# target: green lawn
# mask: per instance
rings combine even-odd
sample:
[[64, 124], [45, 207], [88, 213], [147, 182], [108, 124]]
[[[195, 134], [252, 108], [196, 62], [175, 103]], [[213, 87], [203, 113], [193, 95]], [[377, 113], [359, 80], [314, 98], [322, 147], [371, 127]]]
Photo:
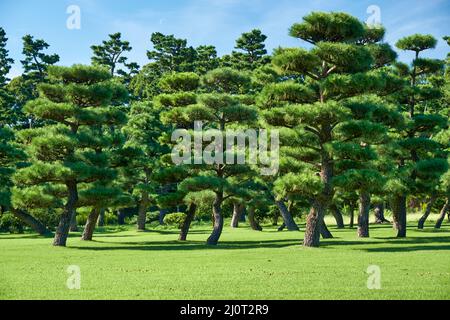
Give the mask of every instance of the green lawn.
[[[415, 223], [411, 223], [408, 239], [393, 239], [394, 233], [390, 226], [372, 226], [372, 238], [364, 240], [357, 239], [355, 230], [331, 230], [337, 239], [323, 241], [321, 249], [307, 249], [300, 246], [303, 232], [277, 232], [271, 227], [260, 233], [249, 230], [246, 226], [236, 230], [225, 229], [219, 246], [215, 248], [205, 246], [204, 242], [209, 232], [208, 226], [196, 226], [191, 232], [188, 243], [177, 243], [177, 230], [161, 230], [139, 233], [130, 230], [109, 230], [97, 235], [95, 243], [82, 243], [77, 234], [69, 239], [68, 248], [53, 248], [50, 240], [32, 235], [0, 235], [0, 299], [252, 299], [450, 299], [450, 227], [448, 222], [439, 233], [431, 228], [420, 231], [415, 230]], [[382, 290], [369, 290], [367, 286], [367, 269], [369, 265], [377, 265], [381, 268]], [[69, 265], [78, 265], [81, 269], [81, 290], [68, 290], [66, 284], [68, 276], [66, 270]]]

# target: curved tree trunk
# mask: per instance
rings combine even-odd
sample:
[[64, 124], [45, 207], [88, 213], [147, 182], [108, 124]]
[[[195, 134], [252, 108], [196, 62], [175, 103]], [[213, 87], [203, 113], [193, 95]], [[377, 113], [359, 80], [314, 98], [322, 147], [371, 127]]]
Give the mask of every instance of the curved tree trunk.
[[145, 231], [146, 227], [146, 221], [147, 217], [146, 216], [148, 203], [149, 201], [149, 196], [147, 192], [143, 192], [142, 197], [139, 203], [138, 212], [137, 227], [138, 231]]
[[213, 211], [214, 225], [213, 230], [210, 236], [207, 241], [208, 246], [209, 245], [217, 245], [221, 235], [223, 228], [224, 220], [221, 211], [222, 211], [223, 195], [223, 191], [216, 193], [216, 197], [213, 206]]
[[190, 226], [195, 216], [196, 208], [197, 210], [197, 205], [191, 203], [186, 214], [186, 217], [183, 223], [181, 228], [179, 237], [179, 241], [185, 241], [187, 240], [187, 236], [190, 228]]
[[376, 203], [374, 207], [375, 222], [376, 224], [391, 223], [385, 217], [384, 212], [385, 214], [385, 207], [384, 203]]
[[87, 221], [82, 235], [81, 240], [86, 241], [92, 241], [95, 229], [100, 213], [100, 209], [96, 208], [93, 208], [87, 219]]
[[239, 203], [234, 203], [233, 206], [233, 213], [231, 223], [231, 227], [234, 228], [238, 228], [239, 224], [239, 222], [241, 219], [241, 217], [243, 214], [244, 205]]
[[319, 247], [322, 224], [325, 214], [326, 209], [328, 208], [333, 198], [334, 192], [332, 184], [333, 172], [334, 168], [333, 167], [332, 160], [326, 152], [321, 155], [322, 163], [321, 174], [321, 179], [324, 186], [322, 191], [314, 201], [310, 212], [307, 218], [304, 243], [303, 243], [305, 247]]
[[101, 209], [98, 216], [98, 226], [100, 227], [104, 227], [106, 223], [105, 220], [105, 209]]
[[340, 229], [344, 229], [345, 227], [345, 226], [341, 210], [335, 205], [332, 205], [330, 208], [332, 214], [336, 221], [337, 228]]
[[433, 207], [437, 198], [435, 195], [431, 196], [431, 197], [427, 203], [427, 206], [425, 211], [423, 215], [420, 219], [418, 223], [418, 229], [422, 230], [423, 229], [424, 229], [425, 222], [426, 222], [428, 218], [431, 213]]
[[316, 200], [313, 205], [307, 218], [307, 226], [305, 232], [304, 246], [309, 247], [318, 247], [320, 242], [320, 237], [322, 229], [322, 223], [325, 212], [327, 206], [323, 200]]
[[11, 211], [14, 216], [22, 221], [30, 227], [36, 232], [40, 235], [44, 235], [43, 236], [52, 234], [50, 230], [47, 229], [45, 225], [31, 215], [23, 211], [15, 209], [11, 209]]
[[320, 232], [323, 239], [332, 239], [334, 238], [332, 234], [329, 230], [324, 220], [322, 220]]
[[435, 228], [436, 229], [440, 229], [447, 213], [450, 209], [450, 198], [448, 198], [440, 213], [440, 215], [436, 223]]
[[77, 214], [76, 209], [74, 213], [72, 216], [70, 226], [70, 232], [77, 232], [78, 230], [78, 226], [76, 216], [77, 218]]
[[406, 200], [406, 196], [394, 196], [392, 200], [392, 207], [394, 222], [394, 226], [397, 231], [397, 237], [400, 238], [405, 238], [407, 233], [407, 217]]
[[67, 183], [68, 194], [68, 199], [60, 218], [59, 224], [57, 227], [53, 243], [54, 246], [66, 246], [67, 238], [69, 233], [70, 223], [75, 210], [76, 205], [78, 200], [78, 193], [77, 186], [76, 182]]
[[295, 222], [291, 214], [288, 210], [284, 202], [282, 201], [276, 201], [276, 204], [280, 212], [283, 219], [284, 223], [289, 231], [299, 231], [299, 228]]
[[252, 229], [253, 230], [258, 231], [262, 231], [263, 229], [256, 220], [255, 217], [255, 210], [253, 207], [249, 207], [248, 210], [248, 220], [250, 225]]
[[358, 217], [358, 236], [361, 238], [368, 238], [369, 236], [369, 217], [371, 201], [371, 197], [369, 193], [364, 191], [363, 190], [360, 194], [359, 214]]

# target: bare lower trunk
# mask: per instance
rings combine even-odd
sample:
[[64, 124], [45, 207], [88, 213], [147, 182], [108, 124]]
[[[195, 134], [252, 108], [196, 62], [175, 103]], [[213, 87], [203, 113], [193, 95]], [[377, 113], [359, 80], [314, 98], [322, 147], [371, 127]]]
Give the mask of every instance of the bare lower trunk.
[[54, 246], [66, 246], [67, 238], [69, 233], [70, 223], [75, 210], [76, 205], [78, 200], [78, 193], [77, 186], [76, 182], [67, 183], [68, 199], [60, 218], [59, 224], [57, 227], [53, 243]]
[[397, 231], [397, 237], [400, 238], [405, 238], [407, 233], [407, 216], [406, 201], [406, 197], [404, 196], [394, 196], [392, 200], [392, 207], [394, 222], [394, 226]]
[[450, 209], [450, 198], [448, 198], [440, 213], [440, 215], [436, 223], [435, 227], [436, 229], [440, 229], [447, 213]]
[[307, 226], [305, 232], [304, 246], [309, 247], [319, 247], [320, 239], [320, 235], [322, 227], [322, 223], [327, 205], [322, 202], [324, 201], [316, 200], [313, 205], [307, 218]]
[[355, 225], [354, 220], [355, 222], [354, 216], [355, 208], [352, 203], [349, 208], [350, 214], [350, 220], [349, 225], [350, 229], [353, 229], [354, 227], [354, 223]]
[[244, 204], [234, 203], [233, 208], [233, 213], [231, 223], [231, 227], [234, 228], [238, 228], [240, 220], [244, 210]]
[[374, 207], [375, 222], [376, 224], [391, 223], [385, 217], [384, 212], [385, 214], [385, 207], [384, 203], [376, 203]]
[[429, 200], [427, 203], [426, 209], [423, 215], [420, 219], [418, 223], [418, 229], [422, 230], [423, 229], [424, 229], [425, 222], [426, 222], [428, 218], [431, 213], [433, 207], [437, 198], [434, 194]]
[[218, 192], [217, 194], [216, 192], [216, 197], [213, 206], [213, 215], [214, 225], [213, 230], [210, 236], [207, 241], [208, 246], [209, 245], [217, 245], [221, 235], [223, 228], [224, 220], [223, 222], [223, 217], [221, 212], [222, 208], [223, 196], [223, 192]]
[[125, 225], [125, 212], [122, 210], [118, 210], [118, 225]]
[[104, 227], [106, 223], [105, 218], [105, 209], [101, 209], [98, 216], [98, 226], [100, 227]]
[[295, 222], [291, 214], [288, 210], [284, 202], [282, 201], [276, 201], [276, 204], [278, 208], [283, 219], [284, 223], [289, 231], [299, 231], [299, 228]]
[[275, 213], [272, 220], [272, 226], [278, 226], [279, 213], [278, 211], [276, 212]]
[[148, 192], [144, 192], [140, 201], [139, 204], [138, 212], [137, 227], [139, 231], [145, 231], [146, 227], [146, 221], [147, 217], [146, 216], [149, 197]]
[[[326, 210], [330, 205], [334, 195], [334, 192], [332, 184], [333, 172], [333, 166], [332, 161], [326, 151], [324, 151], [321, 156], [322, 161], [321, 178], [323, 185], [323, 190], [314, 201], [310, 212], [307, 218], [304, 243], [303, 243], [305, 247], [319, 247], [320, 239], [320, 234], [322, 226], [322, 222], [324, 218]], [[328, 134], [331, 135], [331, 128]]]
[[100, 209], [96, 208], [93, 208], [87, 219], [87, 221], [82, 235], [81, 240], [86, 241], [92, 241], [95, 229], [100, 213]]
[[360, 199], [358, 221], [358, 236], [361, 238], [367, 238], [370, 236], [369, 231], [369, 216], [370, 210], [371, 198], [369, 193], [363, 191], [363, 192], [360, 193]]
[[345, 227], [345, 226], [341, 210], [335, 205], [334, 205], [330, 207], [331, 212], [336, 221], [337, 228], [340, 229], [344, 229]]
[[187, 236], [190, 228], [190, 226], [195, 216], [195, 214], [197, 207], [195, 204], [190, 204], [190, 205], [186, 214], [186, 217], [183, 223], [181, 228], [179, 237], [179, 241], [185, 241], [187, 240]]
[[334, 238], [332, 234], [329, 230], [324, 220], [322, 220], [320, 231], [321, 235], [323, 239], [332, 239]]
[[43, 224], [38, 220], [29, 214], [23, 211], [15, 209], [11, 209], [12, 214], [30, 227], [36, 232], [40, 235], [50, 235], [52, 232], [48, 230], [44, 224]]
[[261, 231], [263, 230], [262, 228], [256, 220], [255, 217], [255, 210], [253, 207], [249, 207], [248, 210], [248, 220], [250, 225], [252, 229], [253, 230], [257, 231]]
[[72, 216], [70, 226], [70, 232], [77, 232], [78, 230], [77, 218], [77, 214], [76, 209], [74, 213]]

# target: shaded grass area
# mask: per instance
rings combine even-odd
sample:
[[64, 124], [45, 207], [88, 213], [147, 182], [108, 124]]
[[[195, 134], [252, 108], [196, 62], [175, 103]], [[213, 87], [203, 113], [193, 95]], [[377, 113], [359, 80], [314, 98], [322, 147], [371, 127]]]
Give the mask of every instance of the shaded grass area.
[[[336, 239], [324, 240], [320, 249], [309, 249], [301, 247], [302, 232], [277, 232], [275, 227], [267, 226], [263, 232], [251, 231], [246, 224], [238, 229], [225, 228], [219, 247], [210, 247], [204, 244], [211, 230], [208, 225], [196, 225], [190, 234], [188, 243], [177, 242], [178, 231], [164, 228], [143, 232], [135, 232], [132, 228], [102, 229], [91, 243], [81, 242], [77, 233], [71, 235], [67, 248], [55, 248], [51, 246], [51, 240], [33, 235], [0, 235], [0, 299], [247, 299], [450, 299], [450, 227], [447, 223], [440, 232], [430, 228], [418, 232], [415, 223], [411, 223], [406, 240], [393, 238], [395, 234], [390, 225], [371, 225], [371, 239], [357, 239], [355, 230], [330, 228]], [[371, 264], [381, 267], [382, 290], [369, 290], [367, 286], [367, 269]], [[78, 265], [81, 270], [81, 290], [68, 290], [66, 284], [69, 275], [66, 271], [69, 265]]]

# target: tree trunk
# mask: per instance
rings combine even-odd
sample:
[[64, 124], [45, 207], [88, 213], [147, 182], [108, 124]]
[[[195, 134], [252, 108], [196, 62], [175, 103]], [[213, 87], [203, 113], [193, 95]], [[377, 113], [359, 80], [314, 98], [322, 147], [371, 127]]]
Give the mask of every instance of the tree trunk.
[[82, 235], [81, 240], [86, 241], [92, 241], [95, 229], [100, 213], [100, 209], [96, 208], [93, 208], [87, 219], [87, 221]]
[[319, 247], [320, 240], [320, 236], [322, 229], [322, 223], [325, 212], [327, 206], [322, 200], [318, 199], [314, 203], [307, 218], [307, 224], [305, 232], [304, 246], [309, 247]]
[[385, 217], [384, 213], [385, 211], [385, 207], [384, 203], [376, 203], [374, 207], [375, 222], [376, 224], [391, 223]]
[[190, 228], [190, 226], [195, 216], [196, 208], [197, 210], [197, 205], [191, 203], [186, 214], [186, 217], [183, 223], [181, 228], [179, 237], [179, 241], [185, 241], [187, 240], [187, 236]]
[[303, 243], [305, 247], [319, 247], [320, 239], [321, 226], [324, 218], [326, 209], [328, 208], [334, 196], [334, 192], [332, 184], [333, 172], [333, 166], [332, 161], [327, 153], [325, 151], [321, 156], [322, 161], [321, 178], [323, 185], [324, 185], [323, 190], [314, 201], [310, 212], [307, 218], [304, 243]]
[[233, 213], [231, 223], [231, 227], [234, 228], [238, 228], [239, 224], [239, 222], [243, 213], [244, 205], [239, 203], [234, 203], [233, 206]]
[[369, 231], [369, 216], [370, 212], [371, 198], [370, 194], [364, 191], [363, 190], [360, 194], [360, 199], [358, 221], [358, 236], [361, 238], [367, 238], [370, 236]]
[[350, 221], [349, 225], [350, 229], [353, 229], [354, 227], [354, 223], [355, 225], [354, 220], [355, 220], [354, 217], [355, 208], [353, 204], [350, 204], [349, 208], [350, 214]]
[[216, 193], [216, 197], [213, 206], [213, 217], [214, 225], [213, 230], [210, 236], [207, 241], [208, 246], [209, 245], [217, 245], [221, 235], [223, 228], [224, 220], [221, 212], [222, 208], [223, 196], [223, 191], [219, 191], [221, 192]]
[[434, 194], [429, 200], [427, 204], [426, 209], [423, 215], [420, 219], [418, 223], [418, 229], [422, 230], [423, 229], [424, 229], [425, 222], [426, 222], [428, 218], [431, 213], [433, 207], [437, 198]]
[[146, 221], [147, 217], [146, 216], [149, 198], [149, 196], [147, 192], [143, 192], [141, 200], [139, 203], [138, 213], [137, 226], [138, 231], [145, 231], [146, 229]]
[[70, 226], [70, 232], [77, 232], [78, 230], [78, 226], [76, 216], [77, 218], [77, 213], [75, 209], [73, 216], [72, 214], [72, 216]]
[[405, 238], [407, 233], [407, 217], [406, 200], [406, 196], [394, 196], [392, 200], [392, 207], [394, 222], [394, 226], [397, 231], [397, 237], [400, 238]]
[[105, 220], [105, 209], [101, 209], [98, 216], [98, 226], [100, 227], [104, 227], [106, 223]]
[[342, 213], [339, 208], [335, 205], [332, 205], [330, 209], [332, 214], [334, 217], [336, 221], [337, 228], [340, 229], [344, 229], [345, 227], [344, 221], [343, 218]]
[[448, 198], [440, 213], [440, 215], [436, 223], [435, 228], [436, 229], [440, 229], [447, 213], [450, 209], [450, 198]]
[[125, 212], [124, 214], [123, 210], [118, 210], [118, 225], [125, 225]]
[[11, 209], [12, 214], [30, 227], [36, 232], [40, 235], [44, 235], [42, 236], [53, 234], [48, 230], [44, 224], [43, 224], [38, 220], [29, 214], [23, 211], [15, 209]]
[[290, 231], [299, 231], [299, 228], [295, 222], [291, 214], [288, 210], [284, 202], [282, 201], [276, 201], [276, 204], [280, 212], [284, 222], [289, 232]]
[[263, 230], [262, 228], [256, 220], [255, 217], [255, 210], [253, 207], [249, 207], [248, 210], [248, 220], [250, 225], [252, 229], [253, 230], [257, 231], [261, 231]]
[[280, 215], [278, 211], [276, 212], [275, 213], [272, 220], [272, 226], [278, 226], [278, 222], [279, 216]]
[[329, 230], [324, 220], [322, 220], [320, 231], [321, 235], [323, 239], [332, 239], [334, 238], [332, 234]]
[[54, 246], [66, 246], [67, 239], [69, 232], [70, 224], [72, 216], [73, 216], [78, 199], [78, 193], [77, 186], [76, 182], [67, 183], [68, 195], [68, 200], [65, 206], [58, 225], [56, 231], [53, 243]]

